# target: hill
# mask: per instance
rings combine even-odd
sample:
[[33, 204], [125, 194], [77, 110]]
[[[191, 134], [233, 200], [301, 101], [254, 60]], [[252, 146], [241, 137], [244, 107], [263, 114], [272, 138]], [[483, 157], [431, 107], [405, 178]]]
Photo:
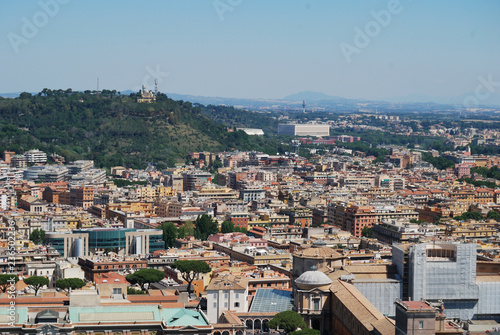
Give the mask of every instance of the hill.
[[160, 168], [185, 162], [187, 154], [192, 151], [257, 150], [274, 154], [281, 149], [278, 141], [272, 136], [261, 138], [247, 135], [240, 131], [228, 132], [223, 120], [228, 119], [228, 115], [245, 115], [246, 111], [241, 111], [228, 107], [217, 106], [217, 108], [200, 105], [193, 106], [190, 102], [175, 101], [160, 93], [155, 103], [136, 103], [136, 94], [122, 95], [114, 91], [104, 90], [98, 95], [91, 91], [75, 92], [71, 90], [44, 90], [37, 94], [23, 93], [17, 98], [12, 99], [0, 98], [0, 150], [11, 150], [20, 152], [33, 148], [38, 148], [48, 154], [56, 153], [65, 157], [68, 162], [78, 159], [93, 159], [98, 167], [107, 167], [122, 165], [129, 167], [144, 168], [148, 162], [156, 162]]

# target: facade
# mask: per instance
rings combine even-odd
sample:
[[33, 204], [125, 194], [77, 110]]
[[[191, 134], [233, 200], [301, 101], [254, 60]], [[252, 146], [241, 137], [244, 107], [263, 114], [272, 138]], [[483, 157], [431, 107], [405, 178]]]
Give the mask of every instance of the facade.
[[47, 245], [54, 247], [62, 257], [81, 257], [94, 255], [107, 250], [112, 250], [121, 255], [148, 254], [158, 250], [164, 249], [164, 243], [161, 230], [153, 229], [117, 228], [94, 228], [90, 229], [77, 229], [70, 233], [46, 232]]
[[317, 270], [316, 266], [312, 266], [310, 271], [307, 271], [301, 274], [295, 281], [294, 299], [295, 309], [299, 314], [301, 314], [308, 327], [318, 330], [323, 334], [324, 334], [330, 323], [331, 316], [330, 303], [330, 285], [332, 284], [332, 280], [322, 272]]
[[213, 323], [217, 323], [222, 313], [229, 310], [237, 312], [248, 312], [248, 279], [243, 277], [229, 276], [219, 276], [213, 279], [207, 287], [206, 291], [207, 293], [207, 312], [209, 321]]
[[326, 124], [324, 125], [322, 124], [278, 124], [278, 136], [282, 135], [297, 136], [314, 136], [318, 137], [329, 136], [330, 125]]
[[182, 174], [183, 180], [183, 191], [193, 191], [198, 190], [204, 185], [212, 182], [212, 176], [210, 173], [202, 171], [188, 171]]
[[32, 150], [30, 150], [24, 154], [27, 163], [30, 164], [43, 164], [47, 162], [47, 157], [46, 153], [36, 149]]

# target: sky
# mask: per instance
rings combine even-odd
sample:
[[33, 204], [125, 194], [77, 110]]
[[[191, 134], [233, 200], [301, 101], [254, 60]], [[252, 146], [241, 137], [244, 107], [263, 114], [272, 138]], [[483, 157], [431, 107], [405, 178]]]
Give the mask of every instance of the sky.
[[0, 92], [37, 92], [45, 88], [56, 89], [95, 90], [99, 79], [100, 89], [136, 90], [144, 84], [150, 89], [154, 88], [154, 77], [158, 79], [160, 91], [181, 94], [242, 98], [279, 98], [302, 91], [316, 91], [347, 98], [380, 99], [391, 97], [418, 96], [452, 97], [474, 92], [479, 86], [484, 97], [489, 91], [500, 94], [500, 0], [469, 1], [455, 0], [181, 0], [155, 0], [141, 1], [119, 0], [24, 0], [4, 1], [0, 2]]

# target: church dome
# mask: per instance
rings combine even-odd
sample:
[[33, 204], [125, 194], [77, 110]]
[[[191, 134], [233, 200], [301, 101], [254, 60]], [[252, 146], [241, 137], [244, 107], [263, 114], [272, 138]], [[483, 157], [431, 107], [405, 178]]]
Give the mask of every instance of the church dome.
[[333, 282], [327, 275], [320, 271], [319, 272], [315, 266], [310, 270], [303, 273], [296, 279], [296, 283], [299, 288], [301, 287], [305, 288], [310, 287], [317, 287], [322, 286], [329, 285]]

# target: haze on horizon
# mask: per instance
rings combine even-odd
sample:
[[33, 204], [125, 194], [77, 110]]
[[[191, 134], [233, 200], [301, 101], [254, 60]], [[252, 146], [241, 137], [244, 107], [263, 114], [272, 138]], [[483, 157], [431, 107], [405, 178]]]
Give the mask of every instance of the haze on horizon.
[[332, 1], [294, 0], [155, 0], [149, 1], [111, 0], [107, 1], [43, 0], [37, 1], [3, 1], [0, 16], [2, 80], [0, 84], [0, 92], [39, 91], [45, 88], [57, 89], [94, 90], [99, 77], [101, 89], [136, 90], [144, 83], [152, 90], [155, 76], [159, 79], [160, 91], [194, 95], [245, 98], [279, 98], [302, 91], [316, 91], [347, 98], [384, 99], [392, 97], [417, 96], [452, 97], [474, 92], [481, 79], [492, 78], [491, 90], [500, 93], [500, 2], [493, 0], [477, 2], [464, 1], [396, 0]]

